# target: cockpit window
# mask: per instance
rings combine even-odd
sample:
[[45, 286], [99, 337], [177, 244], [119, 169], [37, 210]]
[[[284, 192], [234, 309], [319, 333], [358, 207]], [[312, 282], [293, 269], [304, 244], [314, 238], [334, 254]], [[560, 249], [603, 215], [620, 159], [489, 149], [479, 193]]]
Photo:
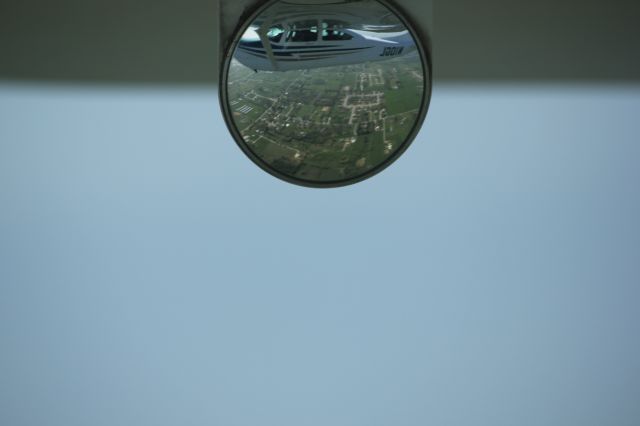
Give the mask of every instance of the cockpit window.
[[271, 27], [267, 33], [267, 36], [271, 42], [278, 43], [282, 38], [284, 31], [283, 27], [279, 25], [274, 25], [276, 26]]
[[322, 22], [322, 26], [324, 29], [328, 28], [333, 29], [340, 29], [345, 27], [346, 25], [346, 21], [332, 20], [329, 19]]
[[353, 37], [349, 34], [342, 31], [344, 27], [344, 22], [332, 20], [322, 21], [322, 40], [326, 41], [347, 40], [351, 40]]
[[322, 39], [326, 41], [345, 40], [350, 40], [353, 38], [351, 35], [341, 31], [331, 30], [324, 30], [323, 32]]
[[318, 30], [317, 21], [313, 20], [306, 20], [304, 21], [300, 21], [293, 23], [289, 32], [286, 39], [287, 41], [296, 42], [308, 42], [317, 41], [318, 37]]

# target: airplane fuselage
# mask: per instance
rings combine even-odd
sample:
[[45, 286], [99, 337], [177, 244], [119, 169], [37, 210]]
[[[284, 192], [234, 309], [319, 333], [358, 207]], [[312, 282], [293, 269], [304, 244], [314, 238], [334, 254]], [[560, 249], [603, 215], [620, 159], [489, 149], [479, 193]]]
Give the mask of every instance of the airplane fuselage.
[[283, 71], [365, 63], [385, 60], [408, 55], [416, 51], [415, 43], [408, 31], [390, 34], [383, 38], [380, 34], [364, 31], [344, 30], [353, 37], [349, 40], [329, 41], [322, 40], [307, 42], [282, 42], [278, 43], [270, 42], [270, 53], [265, 48], [262, 41], [256, 38], [248, 39], [240, 39], [234, 57], [244, 65], [254, 70], [273, 71]]

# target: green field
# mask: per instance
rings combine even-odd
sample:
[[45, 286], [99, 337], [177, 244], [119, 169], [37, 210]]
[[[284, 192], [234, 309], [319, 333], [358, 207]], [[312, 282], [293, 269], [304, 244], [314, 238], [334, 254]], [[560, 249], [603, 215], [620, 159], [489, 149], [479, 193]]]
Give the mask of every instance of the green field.
[[406, 139], [414, 124], [422, 99], [422, 64], [415, 56], [365, 64], [282, 72], [254, 72], [235, 61], [231, 65], [228, 78], [228, 95], [234, 123], [254, 153], [280, 172], [295, 177], [318, 182], [347, 179], [361, 174], [385, 161]]

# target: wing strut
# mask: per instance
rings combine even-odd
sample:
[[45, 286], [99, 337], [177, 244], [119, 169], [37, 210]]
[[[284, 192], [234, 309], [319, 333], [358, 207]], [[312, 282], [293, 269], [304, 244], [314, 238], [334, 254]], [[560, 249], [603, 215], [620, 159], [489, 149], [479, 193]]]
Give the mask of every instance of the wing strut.
[[265, 49], [266, 54], [272, 65], [277, 72], [278, 69], [278, 65], [272, 50], [271, 43], [267, 35], [271, 22], [264, 21], [258, 30], [258, 34], [263, 45]]

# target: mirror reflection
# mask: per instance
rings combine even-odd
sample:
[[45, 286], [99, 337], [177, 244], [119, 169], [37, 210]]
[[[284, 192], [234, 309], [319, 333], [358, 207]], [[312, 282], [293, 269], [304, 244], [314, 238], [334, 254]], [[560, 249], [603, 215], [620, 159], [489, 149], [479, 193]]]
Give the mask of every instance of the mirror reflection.
[[228, 113], [241, 140], [240, 144], [253, 159], [275, 174], [300, 183], [336, 185], [363, 178], [374, 173], [396, 157], [412, 134], [427, 95], [429, 73], [423, 68], [423, 58], [410, 31], [394, 12], [377, 0], [362, 0], [342, 3], [300, 5], [282, 1], [273, 2], [253, 19], [237, 41], [227, 69], [226, 84]]

